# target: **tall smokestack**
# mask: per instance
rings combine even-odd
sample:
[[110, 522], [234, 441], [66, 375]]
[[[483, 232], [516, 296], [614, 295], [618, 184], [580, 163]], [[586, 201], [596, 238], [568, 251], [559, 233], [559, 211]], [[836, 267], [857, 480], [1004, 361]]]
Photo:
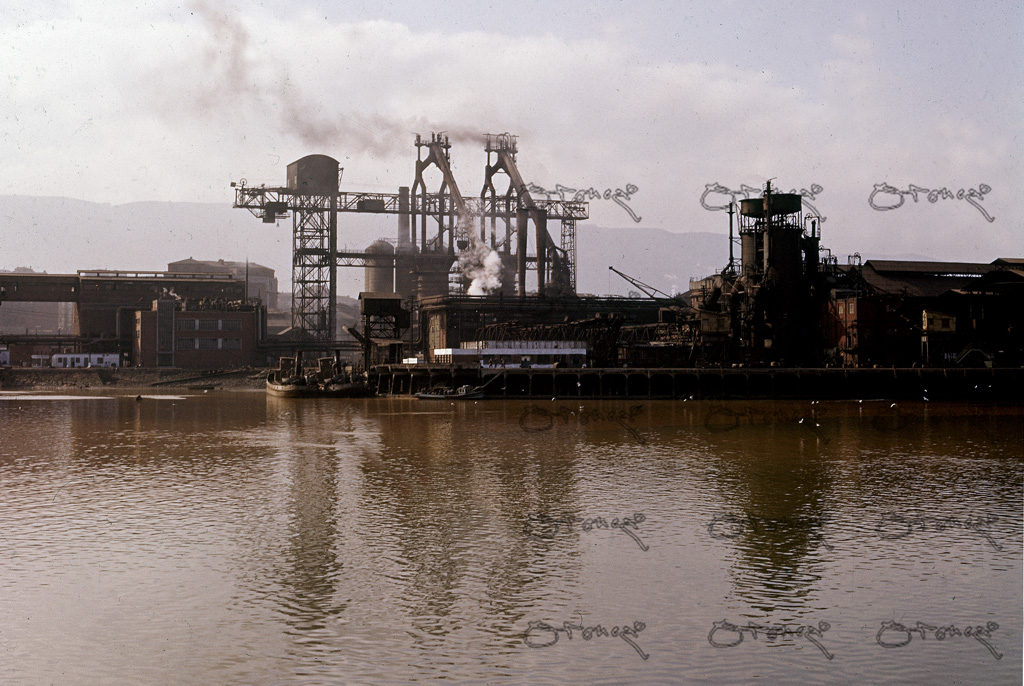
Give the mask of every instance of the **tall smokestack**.
[[400, 247], [411, 243], [410, 220], [410, 187], [399, 187], [399, 196], [398, 201], [399, 205], [398, 224], [398, 243]]

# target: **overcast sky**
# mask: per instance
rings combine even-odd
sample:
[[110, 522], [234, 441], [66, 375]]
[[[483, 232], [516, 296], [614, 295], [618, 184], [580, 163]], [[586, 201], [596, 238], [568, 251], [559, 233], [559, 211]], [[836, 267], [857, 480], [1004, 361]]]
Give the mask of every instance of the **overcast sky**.
[[414, 178], [414, 133], [450, 132], [454, 170], [465, 194], [479, 194], [485, 160], [480, 133], [518, 133], [520, 170], [536, 186], [616, 191], [636, 186], [625, 207], [604, 198], [591, 200], [591, 223], [628, 230], [641, 227], [728, 233], [727, 215], [706, 209], [729, 201], [727, 192], [704, 193], [709, 183], [735, 191], [774, 179], [778, 188], [815, 191], [812, 204], [824, 217], [823, 242], [839, 255], [921, 253], [938, 259], [990, 261], [999, 256], [1024, 256], [1022, 213], [1024, 118], [1024, 5], [1018, 2], [624, 2], [552, 3], [412, 2], [59, 2], [6, 0], [0, 10], [0, 113], [0, 194], [55, 195], [115, 204], [144, 200], [232, 203], [231, 181], [284, 185], [286, 164], [309, 153], [329, 154], [343, 162], [345, 190], [394, 191]]

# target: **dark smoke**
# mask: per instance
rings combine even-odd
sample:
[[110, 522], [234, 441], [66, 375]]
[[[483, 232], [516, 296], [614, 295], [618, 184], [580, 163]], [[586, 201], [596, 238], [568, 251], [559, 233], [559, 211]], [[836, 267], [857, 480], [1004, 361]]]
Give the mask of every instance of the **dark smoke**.
[[[394, 117], [379, 113], [369, 114], [325, 110], [323, 102], [297, 85], [288, 68], [278, 63], [270, 65], [253, 58], [250, 51], [252, 43], [248, 32], [237, 16], [228, 14], [208, 0], [193, 0], [194, 14], [202, 20], [208, 32], [208, 42], [200, 53], [201, 69], [195, 71], [201, 81], [183, 98], [204, 114], [236, 111], [242, 105], [276, 117], [281, 130], [312, 149], [342, 151], [348, 154], [368, 154], [376, 156], [408, 155], [414, 135], [444, 131], [453, 143], [482, 143], [483, 132], [464, 126], [446, 126], [422, 117]], [[269, 71], [274, 75], [270, 82], [278, 85], [273, 90], [259, 86], [259, 75]]]

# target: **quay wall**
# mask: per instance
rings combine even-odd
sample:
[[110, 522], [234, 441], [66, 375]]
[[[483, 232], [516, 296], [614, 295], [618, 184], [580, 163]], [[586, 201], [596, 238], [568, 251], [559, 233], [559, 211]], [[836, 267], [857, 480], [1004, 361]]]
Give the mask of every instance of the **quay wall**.
[[858, 368], [674, 369], [619, 368], [609, 369], [511, 369], [499, 370], [419, 365], [386, 365], [374, 368], [370, 381], [380, 395], [411, 395], [439, 385], [454, 388], [465, 384], [484, 387], [485, 397], [506, 398], [588, 398], [675, 399], [763, 398], [859, 399], [896, 398], [939, 400], [962, 400], [977, 399], [1009, 401], [1021, 400], [1024, 387], [1024, 368], [909, 368], [863, 369]]

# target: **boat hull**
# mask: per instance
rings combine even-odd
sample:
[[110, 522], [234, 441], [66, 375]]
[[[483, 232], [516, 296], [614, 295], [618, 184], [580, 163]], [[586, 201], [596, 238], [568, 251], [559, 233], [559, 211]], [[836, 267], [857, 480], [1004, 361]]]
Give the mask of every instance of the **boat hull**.
[[272, 395], [278, 397], [307, 397], [315, 394], [318, 389], [314, 386], [312, 387], [304, 383], [286, 382], [279, 379], [276, 372], [271, 372], [268, 376], [266, 382], [266, 391], [268, 395]]
[[480, 388], [472, 388], [468, 386], [464, 386], [454, 390], [447, 389], [439, 391], [426, 391], [414, 394], [417, 399], [457, 400], [474, 400], [484, 398], [484, 391]]

